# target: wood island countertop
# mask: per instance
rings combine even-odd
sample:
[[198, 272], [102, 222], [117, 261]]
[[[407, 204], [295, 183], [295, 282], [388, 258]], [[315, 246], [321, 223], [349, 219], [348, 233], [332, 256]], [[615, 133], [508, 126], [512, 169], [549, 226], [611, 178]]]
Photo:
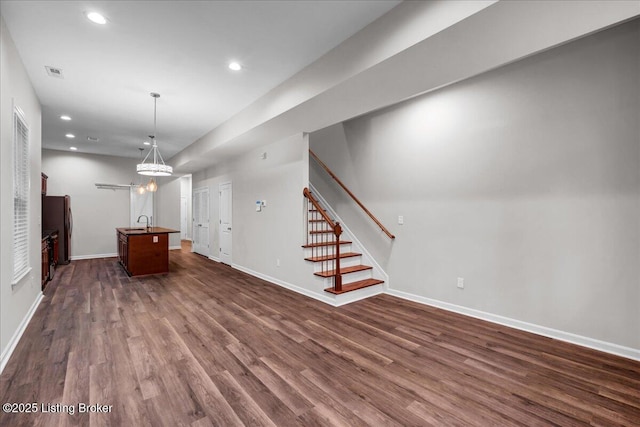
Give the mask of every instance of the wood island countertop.
[[126, 235], [135, 235], [156, 234], [160, 234], [179, 233], [179, 230], [170, 229], [162, 227], [149, 227], [149, 230], [145, 227], [139, 227], [135, 228], [116, 228], [117, 232]]

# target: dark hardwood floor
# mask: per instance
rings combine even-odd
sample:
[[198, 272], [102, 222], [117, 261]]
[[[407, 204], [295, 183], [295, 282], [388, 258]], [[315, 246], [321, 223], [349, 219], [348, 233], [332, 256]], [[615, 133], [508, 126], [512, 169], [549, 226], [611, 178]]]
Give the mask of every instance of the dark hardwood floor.
[[[640, 425], [640, 363], [383, 295], [339, 308], [331, 307], [186, 251], [170, 251], [170, 274], [129, 279], [114, 258], [79, 261], [60, 267], [43, 300], [1, 376], [0, 389], [2, 403], [37, 403], [38, 413], [0, 413], [0, 426], [163, 426], [298, 426], [410, 426], [443, 425], [447, 426]], [[82, 404], [110, 405], [110, 412], [81, 412]], [[43, 413], [43, 409], [64, 411]]]

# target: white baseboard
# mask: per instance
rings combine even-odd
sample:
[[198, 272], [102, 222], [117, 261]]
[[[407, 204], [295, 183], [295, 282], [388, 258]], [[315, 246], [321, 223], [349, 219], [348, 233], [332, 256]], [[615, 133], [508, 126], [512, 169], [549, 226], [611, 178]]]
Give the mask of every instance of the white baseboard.
[[117, 253], [105, 253], [107, 254], [102, 254], [82, 255], [72, 256], [70, 257], [71, 261], [80, 260], [92, 259], [103, 258], [108, 258], [117, 257]]
[[232, 263], [232, 267], [238, 270], [253, 276], [301, 294], [320, 301], [336, 307], [336, 300], [330, 296], [318, 294], [309, 290], [292, 284], [269, 276]]
[[635, 360], [640, 361], [640, 350], [566, 332], [509, 318], [453, 304], [420, 296], [393, 289], [389, 289], [386, 293], [397, 297], [454, 312], [498, 324], [567, 342]]
[[170, 245], [169, 250], [179, 250], [181, 249], [181, 245], [177, 245], [175, 246], [171, 246]]
[[41, 291], [38, 296], [28, 311], [10, 340], [7, 346], [0, 356], [0, 374], [3, 371], [18, 343], [35, 312], [37, 308], [42, 300], [44, 296]]
[[209, 256], [208, 258], [213, 261], [218, 262], [218, 263], [221, 262], [220, 258], [218, 257], [213, 256]]

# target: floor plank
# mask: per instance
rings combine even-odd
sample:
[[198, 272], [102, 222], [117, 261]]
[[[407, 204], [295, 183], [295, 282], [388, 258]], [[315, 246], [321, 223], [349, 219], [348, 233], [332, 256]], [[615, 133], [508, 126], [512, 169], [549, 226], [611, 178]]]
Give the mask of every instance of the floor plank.
[[[385, 295], [334, 308], [184, 250], [170, 252], [170, 274], [129, 278], [113, 258], [75, 261], [58, 269], [55, 278], [47, 287], [42, 301], [0, 378], [0, 393], [4, 402], [72, 405], [76, 414], [36, 413], [0, 413], [0, 426], [88, 425], [93, 426], [235, 426], [367, 426], [453, 426], [640, 425], [640, 363]], [[108, 413], [78, 413], [79, 403], [112, 405]]]

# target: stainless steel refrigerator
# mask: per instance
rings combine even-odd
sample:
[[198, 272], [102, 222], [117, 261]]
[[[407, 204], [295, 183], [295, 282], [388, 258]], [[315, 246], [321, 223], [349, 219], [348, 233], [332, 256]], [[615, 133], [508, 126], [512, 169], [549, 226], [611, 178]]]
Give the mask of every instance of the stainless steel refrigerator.
[[59, 255], [58, 264], [67, 264], [70, 262], [71, 250], [70, 245], [73, 226], [73, 219], [70, 204], [70, 196], [67, 195], [63, 196], [44, 196], [42, 202], [42, 229], [53, 230], [58, 230], [59, 236]]

